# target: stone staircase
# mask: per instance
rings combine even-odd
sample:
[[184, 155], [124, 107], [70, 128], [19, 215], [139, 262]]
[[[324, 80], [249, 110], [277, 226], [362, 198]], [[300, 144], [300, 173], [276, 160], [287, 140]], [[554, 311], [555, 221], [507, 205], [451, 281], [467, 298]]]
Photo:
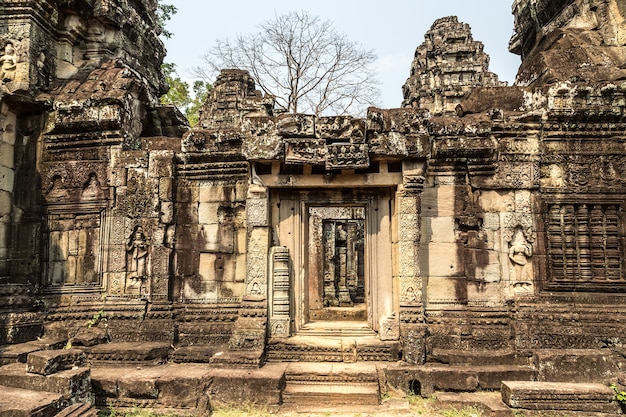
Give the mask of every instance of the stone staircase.
[[511, 351], [506, 350], [496, 351], [459, 351], [436, 349], [428, 356], [429, 362], [423, 365], [411, 365], [403, 363], [391, 363], [386, 366], [387, 379], [390, 386], [401, 391], [410, 392], [427, 397], [438, 391], [472, 392], [481, 391], [499, 391], [503, 381], [510, 380], [532, 381], [536, 380], [537, 371], [530, 363], [529, 358], [518, 357]]
[[76, 349], [63, 349], [61, 350], [43, 350], [31, 352], [26, 356], [25, 361], [19, 361], [24, 359], [23, 355], [19, 355], [17, 361], [0, 367], [0, 417], [52, 417], [58, 415], [65, 417], [96, 417], [96, 411], [92, 407], [94, 399], [90, 375], [90, 369], [86, 366], [86, 358], [83, 352]]
[[429, 358], [432, 362], [416, 367], [405, 365], [389, 365], [387, 371], [388, 381], [392, 387], [399, 387], [426, 396], [435, 394], [439, 401], [446, 403], [460, 403], [477, 405], [489, 416], [512, 416], [514, 410], [557, 410], [575, 415], [587, 415], [591, 413], [620, 414], [620, 406], [613, 400], [614, 394], [608, 384], [617, 380], [619, 361], [610, 350], [590, 349], [586, 350], [544, 349], [534, 351], [531, 356], [519, 357], [510, 351], [470, 352], [434, 350]]
[[507, 380], [503, 381], [501, 390], [504, 403], [508, 406], [515, 409], [542, 410], [559, 410], [571, 412], [619, 414], [620, 410], [619, 404], [614, 400], [614, 392], [609, 388], [609, 384], [618, 380], [621, 359], [608, 349], [541, 349], [533, 352], [532, 363], [537, 372], [537, 378], [533, 381]]
[[378, 406], [380, 401], [380, 393], [378, 367], [373, 363], [355, 363], [351, 364], [339, 363], [293, 363], [288, 365], [285, 373], [286, 385], [282, 395], [283, 405], [294, 407], [308, 407], [324, 405], [324, 407], [349, 406]]

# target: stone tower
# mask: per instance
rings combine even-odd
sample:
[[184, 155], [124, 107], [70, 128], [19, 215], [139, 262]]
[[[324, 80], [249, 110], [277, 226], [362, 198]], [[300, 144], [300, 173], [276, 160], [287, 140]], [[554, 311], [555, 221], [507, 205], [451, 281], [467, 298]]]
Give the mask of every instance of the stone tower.
[[426, 34], [424, 43], [417, 47], [411, 69], [410, 75], [403, 87], [404, 100], [401, 106], [427, 109], [433, 114], [450, 114], [472, 88], [487, 86], [499, 86], [507, 84], [498, 81], [497, 75], [489, 71], [489, 56], [483, 51], [484, 47], [482, 43], [473, 39], [469, 25], [458, 21], [456, 15], [436, 20]]

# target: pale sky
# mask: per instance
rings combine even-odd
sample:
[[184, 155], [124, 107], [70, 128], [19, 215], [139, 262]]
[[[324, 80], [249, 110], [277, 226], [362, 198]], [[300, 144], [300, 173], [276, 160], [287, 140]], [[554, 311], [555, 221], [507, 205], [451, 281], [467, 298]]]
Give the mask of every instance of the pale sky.
[[521, 58], [508, 52], [508, 42], [513, 32], [512, 0], [312, 0], [305, 2], [281, 0], [221, 0], [217, 1], [179, 0], [167, 0], [178, 8], [178, 12], [166, 26], [175, 36], [165, 41], [168, 52], [165, 61], [175, 63], [182, 79], [190, 79], [189, 69], [202, 64], [202, 54], [212, 46], [216, 39], [254, 32], [261, 22], [291, 11], [304, 10], [315, 16], [332, 21], [338, 31], [344, 33], [367, 49], [373, 49], [378, 56], [377, 69], [381, 92], [380, 108], [398, 108], [402, 101], [402, 86], [409, 75], [411, 63], [417, 46], [424, 42], [424, 35], [437, 18], [453, 15], [471, 26], [474, 39], [484, 43], [486, 52], [491, 56], [490, 70], [498, 74], [501, 80], [513, 83]]

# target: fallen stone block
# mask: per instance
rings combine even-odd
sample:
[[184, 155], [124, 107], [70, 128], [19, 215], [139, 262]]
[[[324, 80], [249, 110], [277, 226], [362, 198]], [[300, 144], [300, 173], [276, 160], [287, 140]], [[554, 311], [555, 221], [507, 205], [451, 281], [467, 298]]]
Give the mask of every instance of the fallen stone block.
[[601, 384], [585, 383], [506, 381], [502, 383], [502, 398], [505, 404], [512, 408], [535, 410], [560, 410], [605, 413], [619, 413], [619, 405], [613, 401], [614, 393], [609, 387]]
[[18, 362], [22, 363], [26, 363], [28, 355], [33, 352], [51, 349], [62, 349], [68, 340], [62, 339], [41, 339], [24, 343], [9, 345], [4, 345], [0, 346], [0, 365], [5, 365]]
[[61, 350], [48, 350], [33, 352], [28, 355], [27, 360], [27, 372], [43, 375], [50, 375], [59, 371], [73, 368], [85, 366], [86, 361], [86, 357], [83, 351], [76, 349], [65, 349]]

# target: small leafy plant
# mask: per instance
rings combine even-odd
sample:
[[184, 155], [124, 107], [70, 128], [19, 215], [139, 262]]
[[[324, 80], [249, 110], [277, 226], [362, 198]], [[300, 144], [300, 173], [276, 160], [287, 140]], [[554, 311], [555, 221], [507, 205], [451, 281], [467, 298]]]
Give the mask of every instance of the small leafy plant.
[[622, 390], [619, 389], [616, 385], [617, 384], [611, 384], [610, 387], [615, 393], [615, 400], [622, 406], [626, 406], [626, 392]]
[[106, 321], [107, 319], [105, 314], [103, 310], [102, 309], [95, 313], [91, 319], [87, 322], [88, 328], [91, 328], [98, 325], [101, 321]]

